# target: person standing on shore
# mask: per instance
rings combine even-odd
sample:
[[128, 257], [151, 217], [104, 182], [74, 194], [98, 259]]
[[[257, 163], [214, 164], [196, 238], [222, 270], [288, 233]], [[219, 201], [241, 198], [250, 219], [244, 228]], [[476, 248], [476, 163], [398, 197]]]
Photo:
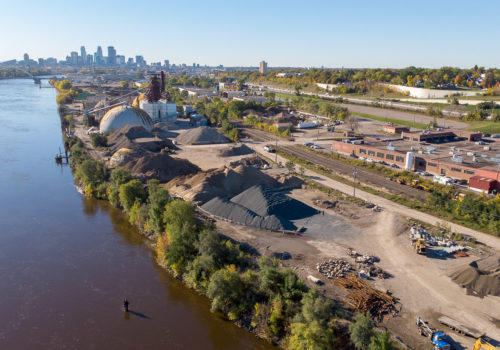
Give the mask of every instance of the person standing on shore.
[[129, 302], [126, 298], [123, 303], [125, 313], [126, 312], [130, 311], [129, 310], [128, 308], [130, 303]]

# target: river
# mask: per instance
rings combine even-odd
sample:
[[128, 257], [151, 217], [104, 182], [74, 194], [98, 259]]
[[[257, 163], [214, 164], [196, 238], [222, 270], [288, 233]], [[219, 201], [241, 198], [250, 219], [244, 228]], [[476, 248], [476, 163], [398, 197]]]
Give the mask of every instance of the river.
[[[270, 345], [224, 319], [220, 314], [211, 313], [209, 300], [190, 290], [155, 264], [152, 254], [141, 235], [129, 224], [125, 216], [106, 202], [83, 198], [75, 189], [70, 167], [55, 165], [54, 157], [62, 145], [61, 128], [55, 100], [56, 92], [50, 88], [40, 88], [30, 80], [20, 79], [0, 81], [0, 349], [273, 349]], [[127, 316], [122, 309], [122, 300], [128, 297], [131, 313]], [[43, 87], [49, 86], [44, 79]]]

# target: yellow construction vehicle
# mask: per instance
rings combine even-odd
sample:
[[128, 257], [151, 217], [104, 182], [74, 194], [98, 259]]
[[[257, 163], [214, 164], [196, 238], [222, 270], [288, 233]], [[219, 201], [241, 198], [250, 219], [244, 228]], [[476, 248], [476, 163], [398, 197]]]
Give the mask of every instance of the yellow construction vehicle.
[[412, 180], [411, 182], [411, 186], [415, 188], [429, 192], [433, 191], [427, 186], [421, 183], [417, 180]]
[[426, 255], [426, 243], [425, 239], [421, 238], [419, 238], [415, 241], [414, 246], [414, 247], [418, 255], [419, 254]]
[[473, 350], [498, 350], [497, 348], [484, 339], [482, 339], [481, 337], [477, 339], [474, 345]]

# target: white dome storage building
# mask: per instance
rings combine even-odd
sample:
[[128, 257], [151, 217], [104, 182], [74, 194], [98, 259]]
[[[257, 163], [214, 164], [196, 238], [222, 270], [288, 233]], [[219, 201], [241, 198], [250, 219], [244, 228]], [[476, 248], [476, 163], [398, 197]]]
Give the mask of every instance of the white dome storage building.
[[141, 109], [136, 107], [128, 106], [118, 106], [111, 109], [105, 114], [101, 120], [100, 125], [100, 133], [106, 133], [117, 130], [126, 125], [138, 125], [144, 127], [147, 131], [151, 131], [154, 126], [153, 122], [148, 113]]

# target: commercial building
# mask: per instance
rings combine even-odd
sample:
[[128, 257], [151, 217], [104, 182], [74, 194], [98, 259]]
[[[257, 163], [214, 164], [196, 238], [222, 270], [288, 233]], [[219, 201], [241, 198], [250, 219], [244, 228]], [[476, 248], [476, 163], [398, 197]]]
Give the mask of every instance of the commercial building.
[[107, 49], [108, 53], [108, 65], [116, 65], [116, 51], [113, 46], [109, 46]]
[[266, 74], [267, 72], [267, 62], [263, 61], [261, 61], [259, 65], [259, 72], [262, 74]]
[[80, 51], [81, 52], [81, 56], [82, 64], [87, 64], [87, 57], [86, 50], [84, 46], [81, 46]]
[[[417, 171], [425, 171], [438, 176], [444, 176], [469, 181], [474, 176], [500, 181], [500, 144], [492, 142], [487, 144], [482, 141], [476, 141], [476, 133], [471, 133], [459, 131], [447, 131], [446, 134], [442, 132], [420, 134], [425, 137], [425, 141], [413, 141], [414, 132], [411, 138], [396, 138], [380, 140], [369, 138], [336, 141], [332, 141], [332, 151], [350, 156], [361, 157], [379, 163], [393, 164], [400, 168]], [[414, 138], [422, 140], [422, 136]], [[444, 139], [450, 140], [445, 144]], [[403, 132], [403, 136], [408, 134]], [[428, 135], [433, 135], [432, 139]]]
[[397, 125], [392, 124], [394, 123], [389, 123], [385, 125], [384, 124], [383, 130], [384, 132], [394, 134], [400, 134], [403, 132], [410, 132], [410, 128], [405, 126]]

